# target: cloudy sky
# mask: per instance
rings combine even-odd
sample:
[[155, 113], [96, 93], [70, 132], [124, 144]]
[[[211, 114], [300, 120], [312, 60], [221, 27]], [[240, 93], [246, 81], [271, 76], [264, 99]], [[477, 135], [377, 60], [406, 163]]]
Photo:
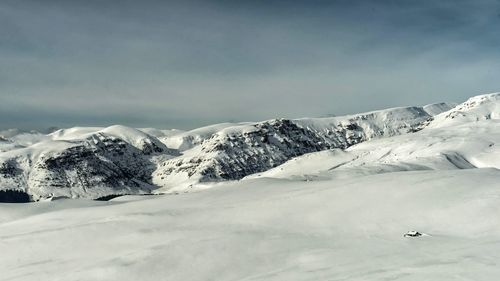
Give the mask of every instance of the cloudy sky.
[[278, 117], [295, 117], [337, 115], [405, 105], [416, 105], [444, 101], [461, 101], [472, 95], [500, 91], [500, 0], [342, 1], [230, 1], [206, 1], [36, 0], [1, 0], [0, 8], [0, 128], [42, 129], [52, 126], [100, 125], [122, 124], [139, 127], [178, 128], [191, 128], [217, 122], [236, 121], [254, 121]]

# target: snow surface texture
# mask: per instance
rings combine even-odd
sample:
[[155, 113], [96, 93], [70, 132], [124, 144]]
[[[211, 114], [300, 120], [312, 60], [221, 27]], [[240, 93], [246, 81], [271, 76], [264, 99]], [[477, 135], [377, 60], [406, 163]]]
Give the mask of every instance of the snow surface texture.
[[[158, 196], [122, 197], [106, 202], [79, 200], [62, 200], [24, 204], [0, 204], [0, 262], [2, 270], [0, 280], [88, 280], [365, 280], [441, 280], [498, 280], [500, 273], [500, 228], [498, 221], [500, 214], [500, 172], [494, 168], [479, 169], [390, 173], [360, 177], [355, 174], [348, 179], [328, 181], [299, 181], [265, 178], [224, 183], [202, 192]], [[402, 236], [409, 230], [424, 232], [426, 236], [407, 238]]]
[[[344, 117], [288, 120], [281, 119], [254, 123], [216, 125], [188, 132], [147, 129], [137, 130], [121, 126], [106, 128], [75, 128], [44, 135], [28, 132], [18, 141], [15, 134], [1, 138], [0, 184], [1, 188], [25, 191], [40, 202], [25, 204], [0, 204], [0, 280], [343, 280], [498, 280], [500, 276], [500, 227], [498, 223], [500, 215], [500, 93], [474, 97], [454, 108], [444, 104], [421, 107], [398, 108]], [[171, 192], [161, 196], [121, 196], [106, 202], [83, 200], [56, 199], [60, 196], [94, 198], [114, 194], [160, 192]], [[423, 235], [406, 236], [414, 231]]]

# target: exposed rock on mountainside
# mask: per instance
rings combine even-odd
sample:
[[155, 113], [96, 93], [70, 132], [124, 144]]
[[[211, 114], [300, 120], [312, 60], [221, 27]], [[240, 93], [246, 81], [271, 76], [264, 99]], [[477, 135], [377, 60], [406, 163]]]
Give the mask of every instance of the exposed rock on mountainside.
[[[192, 184], [211, 181], [236, 180], [277, 167], [291, 159], [309, 153], [332, 149], [343, 150], [366, 141], [417, 132], [432, 127], [449, 126], [460, 123], [498, 118], [500, 110], [500, 94], [491, 94], [472, 98], [454, 108], [449, 104], [442, 103], [420, 107], [401, 107], [347, 116], [322, 118], [278, 119], [254, 123], [219, 124], [190, 131], [160, 130], [149, 128], [138, 130], [123, 126], [113, 126], [106, 128], [75, 128], [58, 130], [48, 135], [36, 133], [12, 134], [0, 143], [0, 189], [11, 189], [26, 192], [35, 200], [45, 197], [54, 196], [96, 198], [112, 195], [157, 192], [168, 192], [187, 191]], [[441, 155], [453, 155], [453, 152], [441, 152]]]
[[[182, 188], [194, 182], [201, 182], [219, 180], [237, 180], [251, 174], [264, 171], [277, 166], [294, 157], [313, 152], [336, 148], [344, 149], [364, 141], [379, 137], [396, 135], [416, 131], [423, 123], [431, 121], [432, 117], [423, 107], [408, 107], [391, 109], [344, 117], [293, 120], [279, 119], [252, 124], [239, 125], [225, 128], [215, 133], [203, 141], [199, 147], [186, 151], [184, 156], [168, 160], [160, 164], [154, 175], [156, 185], [168, 188], [175, 187]], [[440, 112], [439, 108], [448, 109], [444, 104], [434, 106], [428, 106], [429, 111]]]
[[152, 189], [151, 182], [151, 175], [155, 166], [144, 156], [151, 153], [152, 148], [148, 146], [142, 151], [122, 140], [97, 133], [79, 145], [66, 149], [59, 153], [40, 157], [33, 165], [28, 181], [29, 192], [37, 197], [41, 197], [50, 194], [57, 196], [78, 197], [99, 197], [108, 190], [116, 193], [128, 192], [132, 189], [134, 193], [139, 192], [148, 192]]
[[[200, 153], [190, 158], [175, 158], [162, 163], [158, 176], [163, 177], [178, 173], [187, 173], [188, 178], [198, 174], [201, 181], [206, 181], [220, 179], [239, 179], [249, 174], [261, 171], [278, 165], [290, 158], [310, 152], [328, 149], [335, 143], [328, 138], [305, 128], [299, 126], [290, 120], [279, 119], [251, 125], [251, 130], [226, 134], [220, 133], [215, 134], [201, 144]], [[351, 141], [356, 141], [355, 136]]]
[[[119, 138], [110, 133], [110, 129], [85, 134], [71, 137], [63, 132], [59, 132], [51, 136], [51, 140], [41, 142], [35, 145], [13, 150], [0, 154], [0, 187], [18, 190], [29, 193], [34, 200], [50, 196], [98, 198], [110, 194], [133, 193], [149, 193], [153, 188], [151, 176], [155, 168], [152, 158], [156, 155], [169, 153], [176, 154], [174, 150], [167, 149], [165, 145], [149, 136], [145, 136], [142, 132], [135, 132], [134, 129], [126, 128], [128, 132], [136, 133], [141, 138], [129, 138], [125, 141], [126, 137]], [[119, 131], [125, 128], [121, 127]]]

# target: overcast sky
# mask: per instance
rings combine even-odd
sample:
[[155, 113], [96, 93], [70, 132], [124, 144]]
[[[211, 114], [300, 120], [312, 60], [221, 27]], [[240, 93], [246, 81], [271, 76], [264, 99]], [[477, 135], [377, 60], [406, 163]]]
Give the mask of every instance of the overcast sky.
[[407, 105], [419, 105], [443, 101], [461, 101], [472, 95], [500, 91], [500, 1], [496, 0], [342, 1], [230, 1], [208, 1], [32, 0], [1, 0], [0, 8], [0, 128], [42, 129], [52, 126], [101, 126], [120, 124], [138, 127], [177, 128], [192, 128], [212, 123], [230, 121], [255, 121], [278, 117], [298, 117], [336, 115]]

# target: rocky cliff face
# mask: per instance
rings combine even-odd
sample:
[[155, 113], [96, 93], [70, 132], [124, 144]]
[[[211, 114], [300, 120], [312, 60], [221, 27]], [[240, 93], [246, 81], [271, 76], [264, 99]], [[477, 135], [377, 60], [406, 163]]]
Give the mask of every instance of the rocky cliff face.
[[40, 157], [33, 165], [28, 181], [29, 192], [36, 197], [43, 197], [49, 193], [55, 196], [80, 197], [90, 197], [95, 198], [107, 195], [111, 192], [116, 193], [146, 193], [153, 189], [151, 175], [155, 168], [147, 156], [157, 147], [147, 147], [142, 151], [126, 142], [120, 139], [107, 136], [100, 134], [96, 134], [77, 145], [58, 153]]
[[168, 177], [181, 173], [187, 174], [187, 178], [196, 177], [201, 181], [240, 179], [244, 176], [274, 167], [295, 156], [301, 155], [309, 152], [318, 151], [330, 148], [335, 143], [328, 138], [301, 127], [289, 120], [279, 119], [246, 126], [248, 130], [229, 133], [220, 132], [215, 134], [201, 143], [198, 154], [191, 157], [180, 157], [163, 162], [155, 175], [168, 181]]
[[186, 151], [183, 156], [168, 160], [160, 164], [154, 174], [154, 182], [166, 190], [179, 188], [183, 189], [190, 184], [197, 182], [228, 180], [237, 180], [254, 173], [262, 172], [282, 164], [292, 158], [303, 154], [335, 148], [344, 149], [364, 141], [374, 138], [414, 132], [419, 130], [433, 118], [423, 108], [415, 107], [408, 107], [337, 118], [307, 119], [292, 120], [279, 119], [252, 124], [248, 124], [231, 127], [221, 130], [203, 141], [199, 147]]
[[51, 196], [96, 198], [112, 194], [129, 194], [148, 193], [155, 188], [152, 183], [152, 174], [156, 167], [152, 157], [159, 154], [175, 154], [173, 150], [169, 150], [160, 142], [145, 138], [132, 144], [120, 138], [103, 133], [98, 132], [94, 134], [86, 135], [84, 139], [58, 140], [46, 141], [41, 144], [7, 152], [0, 157], [0, 185], [2, 189], [21, 190], [31, 195], [33, 200]]
[[[288, 120], [278, 119], [255, 123], [223, 124], [181, 133], [181, 137], [173, 135], [159, 139], [138, 130], [122, 126], [114, 126], [106, 128], [75, 128], [57, 131], [45, 136], [38, 136], [34, 142], [24, 140], [23, 145], [8, 139], [1, 140], [10, 145], [8, 151], [0, 152], [0, 190], [16, 190], [26, 192], [35, 200], [51, 196], [97, 198], [115, 194], [139, 194], [158, 190], [162, 192], [184, 191], [193, 183], [210, 181], [237, 180], [251, 174], [265, 171], [303, 154], [335, 148], [343, 149], [370, 139], [408, 133], [419, 130], [429, 123], [433, 114], [421, 107], [409, 107], [392, 109], [342, 117]], [[438, 107], [431, 107], [432, 112], [440, 112], [447, 107], [442, 105]], [[177, 149], [170, 149], [165, 144], [177, 144]]]

